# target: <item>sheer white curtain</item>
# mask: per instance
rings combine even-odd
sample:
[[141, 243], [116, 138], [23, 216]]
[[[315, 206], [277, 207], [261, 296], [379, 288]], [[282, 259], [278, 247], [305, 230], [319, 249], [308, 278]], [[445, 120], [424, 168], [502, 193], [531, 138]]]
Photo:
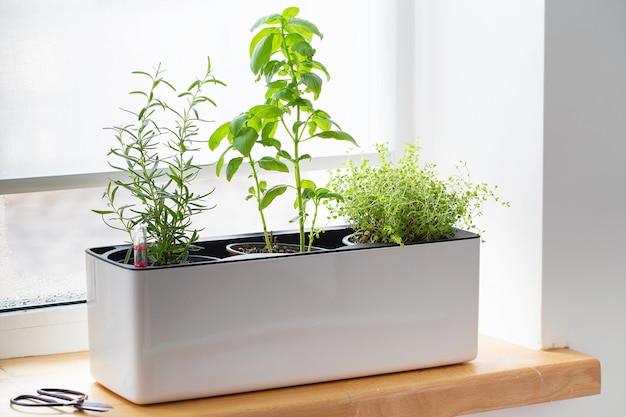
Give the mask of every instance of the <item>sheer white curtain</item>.
[[[207, 91], [220, 105], [209, 117], [219, 121], [226, 120], [262, 100], [263, 86], [255, 83], [249, 68], [248, 46], [251, 36], [249, 29], [258, 17], [280, 11], [293, 3], [301, 8], [301, 17], [316, 22], [325, 37], [314, 45], [318, 51], [316, 58], [327, 65], [332, 77], [322, 93], [320, 106], [366, 146], [374, 135], [382, 134], [371, 130], [371, 109], [363, 103], [379, 102], [384, 97], [372, 97], [371, 85], [385, 86], [384, 80], [375, 79], [377, 70], [370, 39], [385, 32], [379, 9], [386, 7], [375, 2], [320, 0], [316, 1], [236, 0], [227, 2], [219, 0], [142, 0], [101, 2], [78, 0], [0, 0], [0, 179], [38, 177], [108, 171], [105, 156], [111, 143], [110, 135], [101, 128], [120, 123], [124, 115], [118, 110], [132, 99], [127, 93], [138, 88], [138, 78], [129, 74], [134, 70], [149, 70], [160, 62], [167, 71], [166, 76], [181, 87], [204, 73], [206, 57], [211, 56], [215, 76], [229, 84], [228, 88]], [[330, 142], [317, 154], [330, 155], [345, 152]], [[379, 96], [386, 91], [375, 90]], [[206, 160], [213, 158], [207, 151]]]

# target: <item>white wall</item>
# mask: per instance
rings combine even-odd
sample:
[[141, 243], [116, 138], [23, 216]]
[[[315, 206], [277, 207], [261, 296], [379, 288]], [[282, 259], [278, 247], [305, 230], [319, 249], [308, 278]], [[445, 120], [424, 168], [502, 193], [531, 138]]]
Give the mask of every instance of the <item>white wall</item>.
[[441, 173], [453, 168], [459, 160], [466, 160], [474, 180], [499, 185], [501, 196], [511, 202], [511, 209], [491, 204], [478, 224], [486, 230], [486, 243], [481, 246], [481, 281], [480, 322], [481, 332], [533, 347], [540, 348], [542, 163], [543, 0], [423, 0], [417, 12], [421, 38], [418, 44], [417, 127], [425, 161], [438, 163]]
[[602, 395], [559, 407], [557, 416], [626, 416], [626, 405], [623, 400], [626, 392], [624, 349], [626, 342], [626, 242], [622, 238], [626, 233], [626, 61], [626, 0], [546, 0], [545, 125], [544, 129], [543, 312], [542, 336], [545, 345], [566, 343], [577, 349], [598, 356], [603, 368]]
[[[481, 331], [532, 347], [538, 335], [542, 346], [567, 346], [597, 356], [602, 364], [602, 394], [598, 396], [478, 414], [485, 417], [592, 417], [623, 417], [626, 413], [626, 362], [623, 351], [626, 344], [626, 244], [621, 237], [626, 235], [626, 70], [626, 0], [587, 0], [423, 1], [431, 9], [435, 31], [422, 58], [433, 59], [421, 79], [418, 131], [426, 143], [426, 154], [447, 163], [441, 153], [452, 146], [478, 170], [476, 177], [500, 184], [513, 206], [508, 213], [489, 214], [487, 244], [483, 246], [483, 265], [490, 264], [481, 276], [489, 284], [481, 294]], [[524, 326], [525, 308], [535, 309], [540, 302], [541, 317], [531, 313]], [[518, 242], [502, 234], [502, 229], [519, 234]]]

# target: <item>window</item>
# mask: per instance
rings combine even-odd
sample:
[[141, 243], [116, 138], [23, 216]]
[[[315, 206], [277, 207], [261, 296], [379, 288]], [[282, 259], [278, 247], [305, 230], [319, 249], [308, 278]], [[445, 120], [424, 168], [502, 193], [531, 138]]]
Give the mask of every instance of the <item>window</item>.
[[[214, 75], [228, 84], [227, 88], [213, 88], [207, 92], [219, 105], [209, 116], [220, 124], [262, 99], [263, 86], [255, 83], [249, 68], [248, 46], [251, 36], [249, 29], [257, 18], [290, 6], [292, 2], [193, 0], [139, 0], [101, 4], [70, 0], [0, 0], [0, 228], [0, 262], [2, 291], [0, 309], [84, 299], [84, 247], [122, 242], [125, 236], [108, 229], [90, 209], [103, 207], [101, 196], [109, 169], [105, 155], [113, 142], [112, 133], [103, 129], [129, 120], [121, 108], [135, 108], [128, 93], [138, 88], [139, 78], [130, 71], [149, 70], [161, 62], [168, 79], [178, 86], [204, 74], [207, 55], [211, 58]], [[386, 83], [371, 83], [373, 79], [381, 80], [389, 69], [367, 52], [372, 45], [384, 49], [378, 40], [388, 24], [378, 17], [390, 7], [378, 2], [340, 1], [300, 1], [301, 16], [318, 24], [325, 38], [316, 42], [318, 60], [326, 64], [332, 77], [325, 87], [318, 104], [358, 140], [365, 153], [373, 142], [385, 139], [385, 129], [393, 112], [378, 111], [376, 104], [394, 100]], [[208, 199], [218, 205], [202, 221], [208, 235], [219, 235], [259, 229], [252, 203], [247, 206], [242, 201], [248, 186], [244, 178], [233, 181], [240, 193], [232, 192], [233, 186], [213, 177], [210, 167], [198, 187], [216, 190]], [[347, 146], [330, 140], [314, 150], [320, 157], [313, 165], [323, 179], [324, 170], [343, 162]], [[234, 222], [224, 222], [234, 206], [248, 210]], [[210, 164], [217, 158], [206, 149], [201, 162]], [[290, 224], [279, 224], [272, 227], [285, 229]]]
[[[211, 57], [215, 75], [230, 85], [225, 89], [216, 88], [208, 93], [220, 104], [211, 116], [217, 121], [228, 120], [250, 105], [257, 104], [264, 87], [255, 83], [249, 68], [248, 46], [251, 36], [249, 29], [258, 17], [274, 12], [279, 12], [292, 2], [239, 0], [227, 3], [216, 0], [153, 1], [141, 0], [100, 4], [69, 0], [1, 0], [0, 67], [1, 106], [0, 123], [0, 180], [109, 171], [105, 156], [111, 144], [110, 134], [101, 128], [119, 124], [124, 116], [118, 108], [130, 107], [130, 91], [137, 89], [138, 81], [131, 71], [146, 70], [162, 62], [168, 78], [179, 85], [204, 74], [207, 56]], [[301, 15], [317, 23], [326, 37], [318, 45], [317, 58], [328, 65], [332, 78], [320, 99], [320, 107], [329, 109], [335, 119], [349, 125], [363, 143], [381, 133], [372, 129], [380, 115], [369, 117], [370, 81], [379, 78], [379, 65], [368, 57], [369, 39], [383, 31], [374, 11], [356, 1], [338, 2], [324, 1], [301, 1]], [[331, 147], [321, 153], [327, 155], [345, 151]], [[80, 158], [73, 152], [80, 148]]]

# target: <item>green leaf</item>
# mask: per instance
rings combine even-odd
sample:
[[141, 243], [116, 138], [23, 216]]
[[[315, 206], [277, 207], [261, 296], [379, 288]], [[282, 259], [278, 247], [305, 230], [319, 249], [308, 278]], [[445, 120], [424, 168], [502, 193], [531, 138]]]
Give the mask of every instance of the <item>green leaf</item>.
[[[312, 118], [312, 122], [314, 123], [316, 128], [318, 128], [323, 131], [328, 131], [329, 129], [330, 131], [333, 126], [339, 127], [329, 118], [325, 117], [317, 117], [317, 113], [315, 114], [314, 114]], [[314, 130], [311, 134], [312, 135], [314, 134]]]
[[330, 189], [324, 188], [322, 187], [315, 190], [316, 198], [319, 200], [326, 199], [331, 200], [331, 199], [339, 201], [343, 201], [343, 197], [341, 194], [328, 190]]
[[228, 181], [230, 181], [239, 168], [243, 161], [243, 157], [237, 157], [230, 160], [227, 166], [226, 173], [226, 177]]
[[249, 127], [245, 127], [240, 130], [238, 135], [233, 139], [233, 147], [238, 151], [245, 157], [249, 157], [252, 149], [258, 137], [258, 133], [253, 129]]
[[299, 18], [293, 17], [288, 20], [288, 25], [294, 28], [294, 30], [304, 36], [309, 40], [312, 38], [311, 34], [315, 34], [321, 39], [323, 39], [323, 35], [316, 26], [315, 24], [306, 20]]
[[115, 197], [119, 187], [117, 186], [112, 187], [110, 183], [107, 187], [107, 190], [110, 194], [110, 200], [113, 201], [115, 200]]
[[308, 42], [299, 42], [291, 47], [292, 50], [305, 57], [309, 59], [315, 54], [315, 50], [312, 47]]
[[314, 190], [316, 189], [316, 185], [313, 181], [305, 179], [301, 181], [301, 187], [304, 189], [309, 189]]
[[298, 159], [298, 161], [309, 160], [311, 160], [312, 159], [310, 154], [305, 154], [301, 155]]
[[219, 158], [216, 163], [216, 175], [219, 177], [223, 166], [225, 157], [225, 153], [222, 153], [222, 154]]
[[343, 201], [343, 197], [340, 193], [332, 192], [326, 189], [321, 189], [318, 193], [318, 198], [323, 199], [330, 199], [338, 201]]
[[284, 42], [285, 46], [290, 49], [295, 45], [302, 42], [307, 42], [307, 38], [306, 38], [302, 35], [298, 33], [289, 33], [284, 37]]
[[263, 195], [259, 204], [259, 208], [262, 210], [266, 208], [271, 204], [274, 199], [280, 195], [284, 194], [287, 189], [287, 185], [278, 185], [272, 187], [266, 191]]
[[248, 115], [245, 113], [241, 113], [241, 114], [235, 117], [232, 121], [230, 125], [230, 131], [233, 136], [237, 136], [242, 128], [246, 123], [248, 119]]
[[145, 96], [147, 99], [148, 95], [148, 94], [142, 91], [133, 91], [128, 94], [132, 95], [137, 94]]
[[321, 92], [323, 80], [315, 73], [303, 73], [301, 76], [302, 83], [306, 85], [308, 89], [314, 93], [314, 99], [318, 98]]
[[281, 15], [277, 14], [272, 14], [260, 18], [254, 23], [250, 30], [251, 31], [253, 31], [263, 24], [267, 24], [269, 25], [273, 24], [280, 23], [282, 19]]
[[142, 71], [132, 71], [132, 74], [140, 75], [144, 75], [150, 77], [148, 78], [152, 78], [152, 75], [146, 72]]
[[281, 161], [273, 157], [266, 156], [261, 158], [258, 162], [259, 167], [265, 170], [272, 171], [285, 172], [289, 172], [289, 169], [287, 165]]
[[[268, 86], [268, 91], [275, 90], [277, 89], [274, 87], [270, 87], [270, 84], [274, 82], [273, 80], [277, 73], [278, 74], [284, 73], [284, 62], [280, 61], [272, 60], [264, 67], [263, 72], [265, 76], [265, 81]], [[283, 80], [276, 80], [278, 81], [282, 81], [287, 82]]]
[[274, 27], [268, 27], [259, 31], [252, 39], [250, 43], [249, 50], [249, 56], [253, 56], [254, 49], [260, 41], [270, 35], [275, 34], [280, 34], [280, 28]]
[[210, 56], [207, 56], [207, 72], [206, 70], [207, 76], [211, 71], [211, 63]]
[[278, 156], [282, 158], [286, 159], [290, 161], [294, 160], [293, 159], [289, 153], [287, 151], [283, 150], [279, 150], [277, 153]]
[[286, 105], [290, 107], [295, 106], [296, 106], [300, 108], [300, 109], [304, 111], [309, 112], [313, 111], [313, 106], [310, 100], [301, 98], [297, 98]]
[[287, 19], [292, 18], [298, 15], [299, 11], [299, 8], [294, 6], [292, 6], [283, 10], [282, 15], [282, 17]]
[[[267, 140], [271, 139], [274, 135], [278, 126], [278, 123], [274, 121], [270, 121], [272, 122], [268, 122], [263, 126], [261, 137], [262, 135], [262, 141], [264, 142]], [[276, 148], [280, 150], [280, 145]]]
[[267, 88], [272, 90], [274, 91], [278, 91], [287, 87], [288, 81], [286, 80], [280, 79], [267, 84]]
[[212, 134], [209, 139], [209, 148], [214, 151], [220, 144], [223, 139], [228, 136], [230, 130], [230, 126], [231, 122], [226, 122], [217, 128]]
[[110, 210], [100, 210], [92, 209], [92, 212], [97, 213], [95, 214], [106, 215], [115, 213], [114, 211]]
[[280, 151], [281, 145], [280, 141], [274, 138], [268, 137], [264, 137], [266, 138], [263, 138], [259, 141], [263, 146], [268, 147], [272, 147]]
[[323, 132], [318, 133], [313, 137], [318, 137], [327, 139], [331, 139], [342, 140], [350, 142], [357, 146], [359, 146], [358, 145], [354, 138], [349, 134], [345, 132], [341, 131], [325, 131]]
[[285, 113], [281, 108], [271, 105], [258, 105], [253, 107], [249, 110], [249, 114], [251, 114], [261, 119], [265, 119], [267, 118], [272, 119], [276, 119]]
[[258, 44], [254, 48], [253, 52], [251, 56], [250, 65], [251, 70], [255, 75], [259, 75], [263, 67], [268, 63], [273, 52], [273, 48], [274, 34], [271, 34], [260, 40]]
[[263, 126], [262, 120], [254, 115], [249, 115], [249, 117], [247, 121], [246, 126], [253, 128], [254, 130], [258, 132], [262, 130], [262, 124]]
[[[201, 84], [201, 82], [200, 80], [196, 80], [188, 87], [187, 92], [189, 92], [193, 89], [197, 87]], [[179, 96], [180, 98], [180, 95]]]
[[315, 61], [311, 61], [301, 64], [304, 66], [309, 67], [312, 69], [316, 69], [322, 71], [326, 76], [327, 80], [330, 80], [330, 75], [328, 71], [324, 65], [319, 62]]
[[294, 136], [298, 136], [299, 131], [302, 125], [306, 122], [302, 121], [295, 121], [292, 127], [292, 134], [293, 132]]
[[[302, 192], [302, 196], [305, 201], [309, 201], [315, 197], [317, 195], [316, 194], [314, 190], [309, 188], [304, 188]], [[297, 204], [297, 200], [295, 205], [294, 203], [294, 208]]]
[[316, 110], [314, 113], [314, 117], [316, 117], [324, 119], [330, 119], [330, 115], [324, 111], [322, 110]]
[[206, 96], [200, 96], [196, 97], [196, 103], [204, 102], [208, 102], [212, 104], [213, 106], [217, 107], [217, 103], [213, 100], [210, 98]]
[[289, 88], [285, 88], [283, 89], [278, 91], [272, 94], [272, 98], [276, 100], [281, 100], [289, 102], [291, 102], [297, 95], [293, 89]]
[[169, 82], [163, 79], [160, 79], [156, 81], [159, 82], [161, 82], [168, 86], [168, 87], [174, 91], [176, 91], [175, 87]]

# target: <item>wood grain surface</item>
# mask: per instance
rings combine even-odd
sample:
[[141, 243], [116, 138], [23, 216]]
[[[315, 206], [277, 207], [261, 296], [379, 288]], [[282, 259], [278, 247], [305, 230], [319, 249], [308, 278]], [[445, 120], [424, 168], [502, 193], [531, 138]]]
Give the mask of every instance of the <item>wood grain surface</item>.
[[105, 416], [261, 417], [446, 417], [600, 394], [600, 363], [596, 358], [568, 349], [537, 351], [481, 336], [478, 358], [469, 363], [428, 369], [233, 395], [153, 405], [135, 405], [116, 395], [94, 381], [89, 374], [88, 352], [35, 357], [0, 360], [0, 416], [88, 414], [71, 408], [41, 409], [11, 406], [9, 400], [13, 396], [24, 393], [33, 393], [40, 387], [68, 388], [87, 392], [91, 400], [112, 404], [114, 409], [106, 413], [87, 413]]

